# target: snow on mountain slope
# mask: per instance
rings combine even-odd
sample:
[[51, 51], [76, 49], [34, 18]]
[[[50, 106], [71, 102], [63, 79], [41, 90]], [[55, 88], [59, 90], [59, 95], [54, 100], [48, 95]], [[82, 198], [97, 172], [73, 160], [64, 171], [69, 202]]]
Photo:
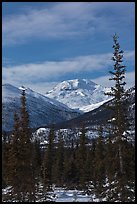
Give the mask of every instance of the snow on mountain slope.
[[[84, 124], [85, 127], [87, 131], [86, 130], [86, 135], [89, 141], [98, 136], [98, 129], [99, 125], [103, 125], [104, 126], [103, 131], [103, 135], [104, 137], [108, 135], [109, 134], [110, 124], [109, 122], [115, 119], [113, 115], [113, 111], [107, 107], [115, 102], [113, 100], [109, 101], [106, 100], [105, 105], [103, 102], [105, 101], [99, 103], [99, 107], [89, 112], [83, 114], [73, 119], [59, 124], [55, 124], [55, 132], [56, 138], [58, 137], [58, 133], [62, 133], [63, 137], [64, 137], [65, 145], [70, 146], [72, 145], [72, 138], [75, 145], [76, 143], [77, 145], [77, 141], [81, 133], [81, 124]], [[128, 140], [129, 141], [134, 143], [135, 139], [135, 87], [131, 87], [128, 91], [129, 95], [123, 98], [123, 103], [125, 100], [129, 103], [125, 110], [129, 119], [131, 125], [130, 126], [129, 130], [127, 130], [128, 134], [126, 136]], [[34, 140], [35, 138], [39, 140], [42, 147], [43, 149], [47, 142], [47, 138], [49, 130], [49, 128], [39, 128], [34, 132], [33, 136]], [[127, 133], [123, 132], [124, 136]], [[91, 144], [90, 141], [89, 144]]]
[[84, 112], [88, 112], [93, 110], [97, 108], [105, 103], [110, 100], [110, 98], [105, 100], [104, 100], [100, 102], [93, 104], [81, 107], [80, 110]]
[[[38, 127], [42, 125], [46, 125], [55, 122], [59, 122], [70, 119], [79, 115], [76, 111], [72, 110], [65, 105], [53, 99], [51, 99], [36, 92], [35, 92], [28, 88], [26, 88], [27, 109], [28, 109], [29, 114], [30, 118], [30, 123], [31, 127]], [[19, 114], [21, 102], [20, 104], [21, 91], [20, 88], [17, 88], [9, 84], [6, 84], [2, 86], [2, 129], [8, 131], [12, 129], [13, 127], [14, 119], [13, 121], [13, 116], [15, 111]]]
[[[97, 84], [90, 80], [84, 79], [74, 79], [76, 80], [72, 80], [64, 81], [55, 86], [52, 90], [47, 92], [45, 95], [46, 96], [57, 100], [65, 104], [69, 107], [73, 109], [77, 109], [81, 110], [85, 112], [92, 110], [98, 106], [100, 102], [106, 102], [106, 100], [110, 99], [110, 97], [106, 95], [103, 94], [109, 90], [111, 89], [100, 86], [102, 85], [97, 85]], [[88, 106], [87, 108], [85, 107]]]

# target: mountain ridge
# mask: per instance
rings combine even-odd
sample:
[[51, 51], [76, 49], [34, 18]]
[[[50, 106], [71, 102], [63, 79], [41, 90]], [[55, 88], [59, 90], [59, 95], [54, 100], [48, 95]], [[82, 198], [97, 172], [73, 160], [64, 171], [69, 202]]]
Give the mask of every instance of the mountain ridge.
[[[87, 112], [95, 108], [93, 106], [97, 107], [96, 106], [96, 104], [104, 101], [105, 104], [106, 100], [112, 99], [110, 97], [104, 94], [105, 93], [111, 89], [109, 88], [107, 88], [97, 84], [92, 81], [93, 80], [87, 79], [75, 79], [71, 80], [67, 80], [62, 82], [58, 84], [51, 90], [47, 92], [46, 92], [45, 96], [55, 99], [65, 104], [69, 107], [73, 109], [77, 109], [83, 111], [83, 112]], [[86, 106], [89, 106], [88, 110], [87, 108], [86, 110]], [[90, 105], [94, 105], [90, 107]]]
[[[51, 99], [30, 89], [31, 88], [26, 88], [26, 98], [27, 108], [30, 118], [30, 126], [33, 127], [37, 127], [41, 125], [45, 125], [58, 122], [64, 121], [70, 119], [79, 115], [80, 113], [76, 112], [76, 111], [71, 109], [65, 105], [53, 99]], [[18, 114], [20, 111], [21, 104], [20, 100], [21, 94], [21, 90], [18, 88], [9, 84], [3, 84], [2, 87], [2, 129], [5, 130], [12, 130], [14, 122], [13, 117], [15, 110]]]

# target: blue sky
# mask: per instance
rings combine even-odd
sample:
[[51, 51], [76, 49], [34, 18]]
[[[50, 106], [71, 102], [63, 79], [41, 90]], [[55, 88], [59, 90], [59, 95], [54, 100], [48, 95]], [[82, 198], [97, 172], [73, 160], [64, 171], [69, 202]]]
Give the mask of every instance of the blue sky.
[[106, 86], [110, 86], [110, 84], [108, 71], [113, 69], [113, 64], [111, 59], [113, 51], [112, 47], [113, 43], [112, 35], [116, 32], [118, 35], [121, 48], [124, 52], [124, 63], [127, 67], [126, 79], [128, 88], [134, 84], [135, 66], [135, 3], [133, 2], [63, 2], [65, 3], [57, 2], [41, 2], [2, 2], [2, 62], [3, 60], [2, 75], [3, 83], [10, 83], [16, 86], [24, 85], [28, 86], [37, 91], [44, 93], [57, 83], [64, 80], [79, 78], [86, 78], [91, 79], [97, 83]]

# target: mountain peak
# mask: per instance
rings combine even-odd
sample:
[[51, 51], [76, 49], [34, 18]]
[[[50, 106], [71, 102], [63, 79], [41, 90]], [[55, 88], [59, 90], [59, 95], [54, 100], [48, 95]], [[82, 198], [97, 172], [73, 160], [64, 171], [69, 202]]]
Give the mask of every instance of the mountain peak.
[[67, 91], [81, 89], [89, 89], [87, 90], [91, 89], [91, 87], [96, 85], [93, 81], [85, 79], [75, 79], [73, 80], [67, 80], [60, 83], [54, 87], [54, 91], [55, 89], [58, 90], [65, 90]]
[[108, 89], [109, 88], [105, 88], [100, 85], [98, 85], [91, 80], [89, 79], [75, 79], [71, 80], [67, 80], [62, 82], [58, 84], [51, 90], [46, 93], [46, 95], [47, 97], [55, 99], [65, 104], [69, 107], [73, 109], [78, 109], [82, 110], [82, 107], [84, 107], [88, 105], [90, 105], [101, 102], [109, 98], [106, 94], [105, 96], [104, 94]]
[[79, 90], [91, 90], [92, 88], [92, 91], [97, 84], [90, 80], [84, 79], [72, 79], [74, 80], [69, 80], [63, 81], [58, 84], [51, 90], [46, 93], [46, 97], [47, 96], [49, 95], [49, 98], [51, 94], [54, 92], [62, 93], [62, 95], [64, 91], [67, 92]]

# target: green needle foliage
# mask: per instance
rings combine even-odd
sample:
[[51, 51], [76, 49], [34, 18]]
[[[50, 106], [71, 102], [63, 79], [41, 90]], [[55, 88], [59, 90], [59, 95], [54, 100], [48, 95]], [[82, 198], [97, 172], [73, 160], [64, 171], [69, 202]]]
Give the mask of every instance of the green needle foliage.
[[21, 98], [21, 110], [20, 119], [18, 118], [16, 113], [15, 112], [14, 119], [14, 128], [13, 132], [11, 136], [10, 146], [8, 160], [8, 177], [9, 185], [11, 185], [13, 189], [12, 192], [12, 197], [17, 199], [17, 200], [21, 202], [30, 201], [34, 201], [35, 199], [35, 178], [34, 171], [33, 150], [33, 146], [31, 141], [31, 137], [32, 135], [29, 126], [29, 118], [28, 113], [26, 107], [26, 98], [25, 91], [23, 90]]

